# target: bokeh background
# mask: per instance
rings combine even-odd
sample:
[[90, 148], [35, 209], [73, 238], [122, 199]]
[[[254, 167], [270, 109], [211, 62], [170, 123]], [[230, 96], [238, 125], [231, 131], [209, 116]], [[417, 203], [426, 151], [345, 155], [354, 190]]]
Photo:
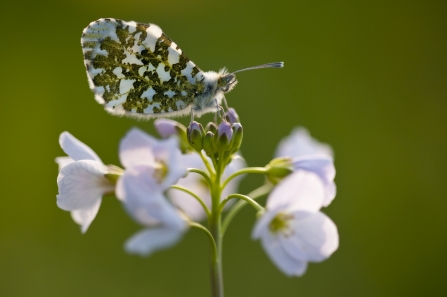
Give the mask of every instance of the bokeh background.
[[[209, 296], [208, 241], [202, 233], [192, 229], [176, 247], [145, 258], [128, 255], [123, 251], [123, 242], [140, 227], [129, 218], [115, 199], [105, 199], [99, 214], [86, 234], [82, 235], [67, 212], [58, 209], [55, 202], [57, 167], [53, 159], [64, 154], [57, 144], [61, 131], [69, 131], [94, 149], [106, 163], [119, 164], [117, 153], [120, 138], [134, 125], [154, 134], [153, 123], [109, 116], [95, 101], [87, 84], [80, 44], [81, 32], [90, 22], [102, 17], [157, 23], [202, 70], [217, 70], [224, 66], [232, 70], [274, 61], [285, 61], [285, 68], [238, 73], [239, 86], [226, 97], [240, 115], [246, 133], [242, 152], [250, 166], [262, 166], [270, 161], [278, 141], [298, 125], [307, 127], [315, 138], [332, 145], [336, 159], [338, 195], [332, 204], [324, 210], [339, 227], [340, 246], [330, 259], [320, 264], [312, 264], [302, 278], [289, 278], [281, 274], [269, 260], [258, 243], [249, 238], [256, 214], [249, 206], [239, 214], [228, 231], [224, 244], [225, 296], [447, 296], [447, 230], [447, 20], [446, 1], [307, 1], [278, 0], [274, 1], [210, 1], [200, 0], [178, 1], [91, 0], [61, 1], [2, 0], [0, 6], [2, 14], [1, 53], [1, 134], [0, 296]], [[262, 183], [261, 177], [248, 177], [242, 183], [241, 192], [245, 194]]]

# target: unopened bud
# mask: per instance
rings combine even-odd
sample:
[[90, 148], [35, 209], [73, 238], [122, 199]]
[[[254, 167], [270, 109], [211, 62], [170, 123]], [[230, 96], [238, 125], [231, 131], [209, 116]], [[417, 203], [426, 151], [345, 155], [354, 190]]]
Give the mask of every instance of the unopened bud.
[[239, 123], [234, 123], [232, 126], [233, 135], [232, 138], [231, 149], [233, 152], [237, 152], [239, 149], [241, 145], [243, 138], [243, 129], [241, 124]]
[[228, 108], [228, 110], [225, 115], [227, 121], [231, 124], [237, 123], [239, 122], [239, 118], [237, 113], [236, 112], [234, 108]]
[[233, 133], [231, 126], [228, 122], [223, 122], [219, 125], [216, 136], [215, 137], [216, 144], [218, 151], [222, 152], [226, 151], [229, 147], [230, 143], [232, 139]]
[[199, 152], [202, 150], [203, 146], [203, 140], [205, 133], [203, 126], [199, 123], [195, 121], [192, 121], [187, 129], [187, 137], [189, 145]]
[[154, 123], [155, 128], [162, 138], [168, 138], [169, 136], [176, 135], [178, 134], [178, 130], [179, 128], [182, 130], [186, 130], [186, 127], [185, 127], [181, 124], [173, 120], [161, 118], [155, 120]]
[[214, 134], [218, 133], [217, 132], [217, 128], [218, 129], [215, 123], [213, 122], [209, 122], [206, 126], [205, 131], [207, 132], [209, 131], [213, 133]]
[[276, 158], [271, 161], [270, 162], [266, 167], [268, 174], [267, 172], [267, 177], [273, 184], [277, 184], [279, 182], [285, 177], [294, 171], [293, 170], [292, 159], [288, 157], [279, 157], [281, 158]]
[[179, 146], [182, 152], [185, 153], [191, 151], [191, 149], [188, 143], [187, 134], [186, 132], [187, 128], [180, 123], [173, 120], [161, 118], [154, 121], [154, 125], [157, 131], [162, 138], [167, 138], [173, 135], [177, 136], [179, 140]]
[[214, 133], [210, 131], [208, 131], [205, 136], [203, 140], [203, 149], [209, 157], [214, 156], [214, 155], [217, 151], [215, 147], [214, 137], [215, 137]]

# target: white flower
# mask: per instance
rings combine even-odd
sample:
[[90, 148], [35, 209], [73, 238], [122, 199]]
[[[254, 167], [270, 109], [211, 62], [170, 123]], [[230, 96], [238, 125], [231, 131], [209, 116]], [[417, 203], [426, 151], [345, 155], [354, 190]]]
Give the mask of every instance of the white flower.
[[178, 179], [186, 174], [186, 167], [180, 164], [181, 153], [178, 147], [178, 140], [174, 137], [164, 140], [159, 140], [154, 138], [138, 129], [134, 128], [123, 138], [120, 144], [120, 158], [121, 164], [125, 167], [126, 171], [130, 170], [135, 171], [145, 171], [149, 178], [148, 180], [154, 188], [159, 188], [162, 192], [178, 181]]
[[182, 218], [180, 214], [167, 200], [159, 189], [154, 189], [149, 172], [141, 171], [128, 171], [118, 180], [116, 194], [121, 198], [128, 213], [139, 223], [147, 228], [137, 233], [125, 242], [125, 248], [127, 252], [146, 256], [159, 249], [166, 248], [173, 245], [178, 242], [187, 228], [187, 222]]
[[81, 226], [81, 231], [85, 233], [98, 212], [102, 200], [102, 196], [107, 193], [113, 193], [115, 187], [112, 182], [105, 178], [105, 174], [112, 172], [110, 168], [103, 164], [101, 160], [92, 149], [67, 132], [63, 132], [60, 136], [59, 141], [61, 147], [69, 157], [60, 157], [56, 158], [60, 171], [57, 180], [59, 191], [57, 198], [57, 204], [60, 208], [71, 212], [72, 217], [75, 222]]
[[334, 223], [326, 215], [319, 211], [325, 198], [325, 188], [320, 178], [312, 172], [302, 170], [298, 170], [280, 182], [270, 195], [267, 201], [266, 211], [258, 220], [252, 233], [253, 239], [260, 239], [263, 247], [274, 264], [284, 273], [289, 276], [301, 276], [306, 270], [308, 262], [319, 262], [329, 257], [338, 247], [338, 232]]
[[120, 159], [126, 170], [118, 181], [116, 189], [117, 197], [122, 200], [127, 211], [137, 222], [149, 228], [139, 232], [128, 240], [125, 245], [125, 249], [130, 253], [134, 253], [142, 255], [148, 255], [157, 250], [171, 246], [179, 240], [187, 228], [188, 224], [181, 216], [179, 212], [168, 202], [163, 193], [167, 189], [186, 173], [186, 168], [179, 163], [180, 154], [176, 139], [158, 140], [137, 129], [133, 129], [122, 139], [120, 147]]
[[303, 127], [296, 127], [289, 136], [281, 140], [276, 150], [275, 155], [277, 157], [287, 156], [293, 158], [311, 154], [320, 154], [324, 155], [333, 156], [333, 152], [331, 147], [327, 144], [322, 143], [317, 140], [311, 136], [307, 129]]
[[292, 157], [292, 165], [295, 171], [302, 169], [316, 173], [321, 179], [325, 186], [325, 198], [322, 206], [328, 206], [336, 196], [336, 187], [334, 180], [336, 171], [333, 162], [333, 151], [329, 145], [321, 143], [316, 139], [311, 137], [308, 131], [302, 127], [298, 127], [293, 130], [290, 136], [283, 139], [278, 146], [275, 155], [277, 157]]
[[[187, 193], [176, 189], [172, 189], [168, 191], [168, 195], [172, 202], [186, 213], [193, 221], [201, 221], [207, 216], [203, 208], [198, 201]], [[211, 206], [211, 198], [209, 186], [202, 176], [196, 173], [189, 172], [188, 175], [178, 181], [177, 185], [185, 187], [198, 195], [210, 209]], [[199, 155], [195, 153], [182, 155], [182, 162], [189, 168], [195, 168], [206, 171], [206, 168], [202, 160]], [[237, 157], [226, 167], [222, 176], [222, 182], [233, 173], [247, 166], [243, 158]], [[221, 198], [223, 199], [230, 194], [236, 192], [239, 184], [243, 176], [238, 176], [229, 182], [221, 194]], [[233, 200], [225, 206], [230, 206], [235, 201]]]

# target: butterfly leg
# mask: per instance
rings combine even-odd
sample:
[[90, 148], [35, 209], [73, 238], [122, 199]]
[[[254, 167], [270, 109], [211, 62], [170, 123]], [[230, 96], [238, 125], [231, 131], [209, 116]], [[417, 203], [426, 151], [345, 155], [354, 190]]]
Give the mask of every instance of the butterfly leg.
[[190, 122], [192, 123], [194, 120], [194, 108], [192, 108], [191, 111], [191, 118]]
[[226, 109], [228, 110], [229, 109], [227, 101], [224, 95], [222, 99], [222, 100]]

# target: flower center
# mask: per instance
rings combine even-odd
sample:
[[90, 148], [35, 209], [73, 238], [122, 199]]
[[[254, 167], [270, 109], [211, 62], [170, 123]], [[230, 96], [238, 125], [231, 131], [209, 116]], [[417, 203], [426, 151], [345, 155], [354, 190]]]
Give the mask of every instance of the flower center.
[[169, 169], [167, 165], [162, 161], [157, 160], [157, 165], [154, 169], [154, 173], [153, 176], [158, 182], [159, 183], [163, 182], [163, 181], [168, 174], [169, 173]]
[[287, 231], [287, 230], [289, 226], [289, 220], [293, 219], [293, 215], [289, 214], [282, 213], [278, 213], [272, 220], [269, 225], [269, 229], [274, 233]]

